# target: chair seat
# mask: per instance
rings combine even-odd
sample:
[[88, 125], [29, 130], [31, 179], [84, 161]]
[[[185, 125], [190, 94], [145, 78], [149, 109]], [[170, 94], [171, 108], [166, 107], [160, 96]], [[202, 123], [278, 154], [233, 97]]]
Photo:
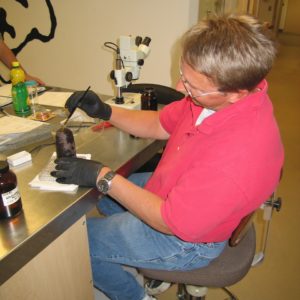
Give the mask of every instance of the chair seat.
[[256, 242], [256, 237], [253, 223], [251, 227], [248, 231], [241, 242], [235, 247], [231, 247], [227, 245], [221, 255], [205, 267], [189, 271], [168, 271], [148, 269], [140, 269], [140, 272], [145, 276], [149, 278], [169, 282], [209, 287], [223, 287], [232, 285], [242, 279], [247, 273], [251, 266], [252, 261], [255, 254]]

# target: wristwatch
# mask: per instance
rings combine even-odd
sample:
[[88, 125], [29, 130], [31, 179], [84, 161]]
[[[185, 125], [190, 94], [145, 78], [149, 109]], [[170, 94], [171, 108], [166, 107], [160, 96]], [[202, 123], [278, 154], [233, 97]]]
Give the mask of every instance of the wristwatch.
[[109, 172], [105, 174], [105, 176], [101, 178], [96, 182], [96, 186], [99, 191], [103, 194], [107, 194], [111, 187], [111, 182], [114, 177], [116, 174], [115, 172], [111, 171], [109, 171]]

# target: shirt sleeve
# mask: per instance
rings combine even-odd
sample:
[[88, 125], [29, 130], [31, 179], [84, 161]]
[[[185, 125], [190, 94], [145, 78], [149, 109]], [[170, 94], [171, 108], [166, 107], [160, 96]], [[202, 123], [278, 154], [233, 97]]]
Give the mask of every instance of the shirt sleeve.
[[163, 107], [163, 108], [160, 112], [160, 121], [163, 128], [170, 134], [171, 134], [176, 126], [177, 122], [181, 119], [182, 115], [183, 112], [189, 104], [185, 97], [181, 100], [173, 102]]

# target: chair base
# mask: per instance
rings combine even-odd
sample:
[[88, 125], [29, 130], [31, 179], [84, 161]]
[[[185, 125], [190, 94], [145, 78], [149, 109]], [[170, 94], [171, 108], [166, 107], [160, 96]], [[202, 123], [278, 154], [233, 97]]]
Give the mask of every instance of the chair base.
[[[192, 286], [188, 286], [191, 288], [187, 288], [184, 284], [178, 284], [177, 297], [178, 300], [205, 300], [206, 294], [207, 292], [207, 288], [204, 288], [200, 287], [200, 291], [195, 285], [195, 288], [192, 288]], [[190, 292], [194, 293], [192, 294], [188, 293]]]
[[230, 298], [228, 299], [231, 300], [237, 300], [239, 299], [226, 288], [223, 287], [222, 289], [226, 294], [227, 292], [227, 296], [228, 294]]
[[[188, 286], [184, 284], [178, 284], [177, 295], [177, 299], [180, 300], [204, 300], [206, 299], [207, 289], [206, 287]], [[229, 298], [225, 300], [238, 300], [238, 298], [226, 288], [222, 288], [222, 289], [229, 297]]]

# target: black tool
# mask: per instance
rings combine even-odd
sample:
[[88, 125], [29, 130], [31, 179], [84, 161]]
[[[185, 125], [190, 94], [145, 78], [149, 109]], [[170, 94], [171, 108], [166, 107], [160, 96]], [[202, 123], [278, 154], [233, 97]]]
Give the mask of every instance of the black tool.
[[90, 88], [90, 85], [79, 100], [77, 104], [69, 115], [68, 117], [63, 124], [63, 126], [65, 126], [72, 116], [76, 109], [76, 108], [81, 106], [81, 104], [83, 101], [86, 95]]
[[0, 112], [4, 115], [6, 116], [10, 116], [4, 109], [1, 105], [0, 110]]

